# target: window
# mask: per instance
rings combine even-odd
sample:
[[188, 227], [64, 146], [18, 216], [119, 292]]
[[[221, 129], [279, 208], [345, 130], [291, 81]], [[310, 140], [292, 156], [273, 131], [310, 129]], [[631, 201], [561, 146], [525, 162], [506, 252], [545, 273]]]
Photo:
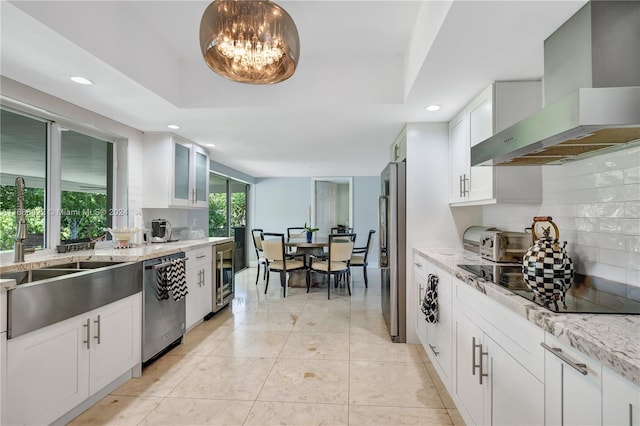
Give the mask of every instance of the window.
[[114, 142], [93, 129], [83, 130], [84, 126], [80, 124], [57, 122], [3, 107], [0, 112], [0, 251], [9, 251], [13, 249], [16, 230], [15, 208], [17, 204], [15, 186], [15, 180], [19, 175], [25, 179], [25, 205], [28, 233], [27, 245], [42, 248], [56, 245], [61, 241], [94, 239], [104, 234], [104, 228], [112, 225], [112, 204], [114, 177]]
[[0, 109], [0, 251], [12, 250], [16, 233], [16, 200], [15, 181], [18, 176], [25, 178], [25, 209], [28, 232], [27, 244], [36, 247], [44, 247], [45, 224], [45, 192], [47, 185], [47, 122], [4, 109]]
[[209, 237], [221, 237], [234, 236], [233, 230], [237, 227], [242, 227], [246, 225], [247, 203], [246, 197], [248, 184], [210, 172], [209, 191]]
[[68, 130], [61, 132], [61, 182], [60, 213], [60, 241], [94, 239], [104, 234], [104, 228], [111, 226], [112, 215], [108, 215], [111, 205], [111, 191], [113, 163], [113, 144], [75, 131]]

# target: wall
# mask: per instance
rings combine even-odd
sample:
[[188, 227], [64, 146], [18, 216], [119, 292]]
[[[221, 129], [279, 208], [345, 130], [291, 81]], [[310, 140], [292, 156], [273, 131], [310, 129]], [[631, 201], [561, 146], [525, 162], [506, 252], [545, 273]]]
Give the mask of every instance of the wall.
[[498, 205], [483, 207], [483, 224], [496, 226], [509, 231], [520, 231], [531, 225], [533, 216], [551, 216], [560, 229], [560, 240], [568, 242], [567, 249], [578, 271], [583, 274], [597, 276], [640, 287], [640, 146], [560, 166], [543, 166], [543, 205], [528, 206]]
[[414, 285], [413, 266], [413, 248], [462, 247], [462, 234], [468, 226], [481, 224], [483, 211], [480, 207], [450, 208], [448, 202], [449, 175], [448, 154], [448, 123], [412, 123], [407, 125], [407, 233], [406, 237], [407, 257], [406, 261], [407, 303], [407, 343], [419, 343], [415, 331], [417, 291]]
[[[313, 179], [309, 177], [297, 178], [256, 178], [255, 184], [250, 189], [249, 204], [250, 208], [248, 228], [260, 228], [268, 232], [279, 232], [286, 233], [286, 227], [301, 226], [308, 221], [308, 208], [312, 204], [313, 190]], [[353, 177], [353, 222], [354, 232], [358, 234], [356, 245], [364, 245], [366, 241], [364, 237], [368, 234], [369, 229], [377, 229], [377, 209], [380, 181], [379, 176]], [[374, 244], [374, 251], [370, 252], [371, 266], [377, 268], [377, 248]], [[251, 251], [250, 259], [251, 265], [255, 264], [255, 253]]]

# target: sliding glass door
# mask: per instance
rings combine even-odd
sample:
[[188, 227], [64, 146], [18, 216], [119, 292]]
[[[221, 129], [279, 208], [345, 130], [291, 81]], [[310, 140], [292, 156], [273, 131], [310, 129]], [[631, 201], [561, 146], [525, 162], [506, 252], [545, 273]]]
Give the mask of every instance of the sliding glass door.
[[210, 172], [209, 192], [209, 236], [214, 237], [233, 237], [235, 241], [234, 266], [237, 271], [243, 269], [247, 266], [245, 245], [246, 235], [245, 229], [247, 213], [247, 198], [248, 184]]

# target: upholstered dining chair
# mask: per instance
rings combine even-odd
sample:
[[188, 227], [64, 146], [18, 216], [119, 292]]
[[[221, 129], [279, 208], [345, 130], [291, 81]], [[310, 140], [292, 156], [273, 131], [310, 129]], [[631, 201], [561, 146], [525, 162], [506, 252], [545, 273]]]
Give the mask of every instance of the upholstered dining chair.
[[[285, 237], [283, 233], [268, 233], [262, 232], [262, 246], [264, 251], [264, 255], [267, 263], [267, 275], [265, 287], [265, 294], [267, 293], [271, 271], [280, 273], [280, 282], [283, 289], [284, 298], [287, 292], [287, 274], [292, 271], [301, 270], [305, 270], [306, 266], [305, 262], [300, 260], [290, 258], [285, 252]], [[309, 288], [309, 276], [307, 273], [307, 288]]]
[[262, 264], [263, 267], [263, 280], [265, 280], [267, 275], [268, 264], [266, 259], [264, 255], [262, 244], [262, 237], [263, 229], [255, 228], [251, 230], [253, 242], [257, 260], [257, 269], [256, 284], [257, 286], [260, 275], [260, 270]]
[[[303, 227], [287, 227], [287, 237], [286, 242], [306, 242], [306, 229]], [[295, 248], [287, 247], [287, 252], [292, 253], [290, 252], [295, 252]]]
[[[346, 283], [349, 294], [351, 296], [350, 283], [351, 279], [350, 270], [350, 262], [354, 245], [355, 234], [330, 234], [328, 242], [328, 253], [326, 258], [321, 259], [310, 257], [310, 261], [306, 276], [310, 277], [310, 273], [315, 272], [325, 274], [328, 291], [328, 299], [330, 299], [331, 289], [331, 275], [335, 276], [333, 281], [337, 283], [338, 276], [344, 274], [346, 277]], [[310, 289], [310, 278], [307, 278], [307, 293]]]
[[332, 227], [330, 231], [331, 234], [335, 234], [342, 233], [342, 234], [347, 233], [351, 233], [353, 232], [353, 228], [342, 226], [338, 226], [336, 227]]
[[373, 234], [377, 231], [373, 230], [369, 230], [367, 241], [366, 245], [362, 247], [354, 247], [353, 252], [350, 263], [351, 267], [363, 267], [363, 275], [366, 289], [368, 287], [368, 279], [367, 274], [368, 258], [369, 252], [371, 249], [373, 242]]

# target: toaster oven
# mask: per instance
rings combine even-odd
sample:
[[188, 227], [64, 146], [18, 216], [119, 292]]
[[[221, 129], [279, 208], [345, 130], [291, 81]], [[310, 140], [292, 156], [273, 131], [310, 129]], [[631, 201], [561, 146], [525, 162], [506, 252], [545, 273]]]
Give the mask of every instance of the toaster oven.
[[521, 263], [524, 255], [528, 249], [532, 244], [532, 235], [527, 233], [521, 232], [490, 231], [486, 232], [482, 232], [480, 238], [480, 254], [482, 258], [492, 261], [497, 262]]

